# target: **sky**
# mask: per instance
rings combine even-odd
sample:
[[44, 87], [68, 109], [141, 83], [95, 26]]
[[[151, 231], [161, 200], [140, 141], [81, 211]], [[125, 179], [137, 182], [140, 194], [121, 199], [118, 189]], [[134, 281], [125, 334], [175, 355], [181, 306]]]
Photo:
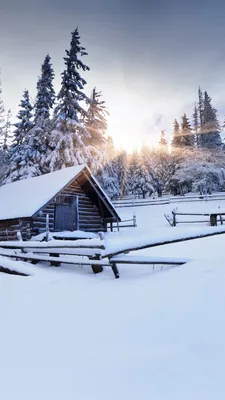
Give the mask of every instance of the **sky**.
[[0, 61], [3, 98], [6, 109], [11, 108], [15, 117], [23, 91], [26, 87], [34, 100], [36, 91], [36, 85], [42, 63], [46, 54], [50, 54], [55, 72], [55, 87], [57, 92], [60, 86], [65, 49], [69, 48], [71, 31], [79, 27], [82, 45], [87, 48], [88, 56], [82, 59], [91, 69], [82, 76], [88, 81], [84, 91], [89, 94], [93, 87], [101, 90], [110, 114], [108, 121], [109, 131], [117, 146], [122, 146], [130, 150], [143, 142], [151, 144], [159, 140], [160, 130], [165, 130], [170, 138], [174, 118], [180, 119], [184, 111], [191, 119], [199, 85], [212, 97], [213, 104], [218, 110], [221, 123], [225, 116], [225, 2], [221, 0], [137, 0], [6, 0], [0, 0]]

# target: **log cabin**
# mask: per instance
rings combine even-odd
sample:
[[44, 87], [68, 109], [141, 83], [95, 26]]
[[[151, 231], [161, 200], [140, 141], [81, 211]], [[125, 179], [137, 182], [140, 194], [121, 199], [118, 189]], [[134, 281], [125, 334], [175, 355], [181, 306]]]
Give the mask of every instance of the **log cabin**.
[[32, 236], [46, 231], [46, 218], [48, 214], [49, 221], [49, 230], [53, 232], [73, 231], [78, 230], [89, 232], [93, 232], [106, 231], [107, 223], [121, 220], [110, 200], [105, 193], [86, 165], [81, 165], [67, 168], [40, 176], [22, 180], [0, 186], [0, 240], [17, 240], [17, 232], [20, 232], [23, 240], [29, 240]]

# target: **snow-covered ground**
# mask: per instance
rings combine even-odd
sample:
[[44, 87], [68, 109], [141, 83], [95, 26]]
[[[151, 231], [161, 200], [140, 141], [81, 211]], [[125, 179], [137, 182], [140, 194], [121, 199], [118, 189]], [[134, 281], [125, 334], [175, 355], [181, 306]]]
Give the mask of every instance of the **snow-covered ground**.
[[[22, 277], [0, 274], [0, 314], [1, 318], [0, 341], [0, 393], [3, 400], [159, 400], [223, 400], [225, 396], [225, 318], [224, 310], [225, 298], [224, 235], [220, 235], [141, 251], [145, 255], [187, 258], [193, 260], [182, 266], [153, 271], [151, 266], [119, 266], [121, 278], [117, 281], [109, 268], [101, 274], [93, 275], [89, 268], [32, 266], [32, 272], [37, 268], [38, 273], [28, 277]], [[170, 211], [171, 205], [135, 208], [138, 227], [107, 234], [108, 245], [126, 242], [127, 238], [138, 239], [168, 234], [173, 230], [184, 232], [194, 227], [184, 224], [172, 229], [164, 217], [164, 213]], [[225, 208], [225, 201], [220, 202], [181, 204], [178, 209], [192, 211], [214, 209], [218, 207]], [[119, 209], [122, 219], [131, 218], [133, 209]]]

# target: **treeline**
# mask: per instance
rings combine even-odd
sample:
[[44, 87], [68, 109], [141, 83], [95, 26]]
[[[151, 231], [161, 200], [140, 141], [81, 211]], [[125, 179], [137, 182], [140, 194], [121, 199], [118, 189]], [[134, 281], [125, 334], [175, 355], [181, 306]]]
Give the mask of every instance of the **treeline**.
[[2, 95], [0, 102], [0, 128], [1, 148], [2, 184], [36, 176], [70, 166], [85, 163], [91, 168], [94, 173], [101, 168], [104, 161], [104, 154], [107, 141], [106, 135], [107, 125], [107, 111], [105, 107], [105, 103], [101, 98], [101, 93], [94, 88], [90, 97], [83, 92], [86, 82], [82, 75], [90, 69], [82, 60], [88, 54], [81, 44], [78, 28], [72, 34], [70, 46], [64, 58], [65, 69], [62, 73], [61, 88], [56, 97], [53, 82], [55, 75], [50, 56], [46, 56], [41, 68], [41, 74], [36, 85], [37, 91], [34, 105], [31, 101], [29, 91], [25, 89], [21, 100], [16, 122], [13, 127], [13, 133], [10, 132], [10, 111], [6, 119]]
[[212, 102], [207, 92], [198, 91], [198, 100], [195, 105], [191, 120], [185, 113], [180, 120], [174, 121], [172, 142], [168, 143], [165, 131], [161, 132], [158, 145], [154, 149], [144, 144], [140, 151], [135, 151], [131, 155], [124, 150], [119, 152], [115, 150], [112, 137], [107, 136], [107, 122], [108, 112], [101, 94], [95, 87], [89, 97], [84, 91], [86, 80], [83, 76], [88, 75], [89, 67], [82, 61], [87, 55], [86, 49], [81, 45], [78, 27], [71, 34], [70, 48], [66, 52], [64, 59], [64, 70], [61, 75], [61, 87], [57, 96], [54, 87], [54, 79], [55, 75], [50, 56], [46, 56], [41, 67], [41, 73], [36, 86], [37, 90], [35, 100], [31, 101], [29, 91], [25, 88], [21, 101], [16, 123], [12, 126], [11, 121], [11, 111], [5, 112], [0, 86], [0, 183], [3, 184], [43, 174], [74, 165], [85, 163], [89, 166], [109, 196], [113, 198], [124, 195], [129, 194], [145, 197], [155, 192], [161, 197], [163, 191], [180, 194], [193, 190], [208, 191], [217, 190], [225, 188], [223, 169], [225, 165], [224, 147], [220, 135], [221, 129], [217, 116], [217, 110], [212, 106]]
[[124, 151], [118, 156], [112, 160], [110, 164], [104, 168], [103, 178], [101, 181], [111, 196], [121, 196], [131, 193], [135, 195], [145, 197], [156, 191], [159, 197], [164, 192], [175, 194], [184, 194], [191, 191], [198, 191], [201, 193], [210, 193], [214, 190], [225, 190], [225, 176], [224, 172], [225, 164], [225, 156], [224, 145], [221, 139], [220, 133], [222, 129], [217, 118], [217, 111], [212, 105], [211, 99], [205, 90], [204, 94], [200, 87], [198, 90], [198, 100], [195, 104], [193, 112], [192, 121], [184, 114], [179, 122], [175, 119], [173, 127], [173, 133], [171, 143], [167, 142], [165, 131], [161, 132], [161, 137], [158, 145], [154, 148], [143, 146], [140, 152], [134, 152], [131, 156]]

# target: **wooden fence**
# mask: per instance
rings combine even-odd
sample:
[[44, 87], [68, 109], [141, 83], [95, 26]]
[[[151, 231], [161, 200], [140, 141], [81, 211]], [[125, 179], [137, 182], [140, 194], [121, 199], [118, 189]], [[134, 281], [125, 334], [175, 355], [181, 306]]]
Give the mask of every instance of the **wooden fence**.
[[136, 198], [133, 196], [125, 197], [114, 200], [113, 203], [114, 207], [118, 208], [125, 207], [134, 207], [154, 205], [161, 205], [175, 203], [186, 203], [199, 201], [200, 202], [218, 200], [225, 200], [225, 192], [219, 192], [210, 195], [208, 194], [203, 195], [197, 194], [189, 194], [182, 196], [173, 196], [165, 195], [162, 197], [149, 197], [145, 199]]

